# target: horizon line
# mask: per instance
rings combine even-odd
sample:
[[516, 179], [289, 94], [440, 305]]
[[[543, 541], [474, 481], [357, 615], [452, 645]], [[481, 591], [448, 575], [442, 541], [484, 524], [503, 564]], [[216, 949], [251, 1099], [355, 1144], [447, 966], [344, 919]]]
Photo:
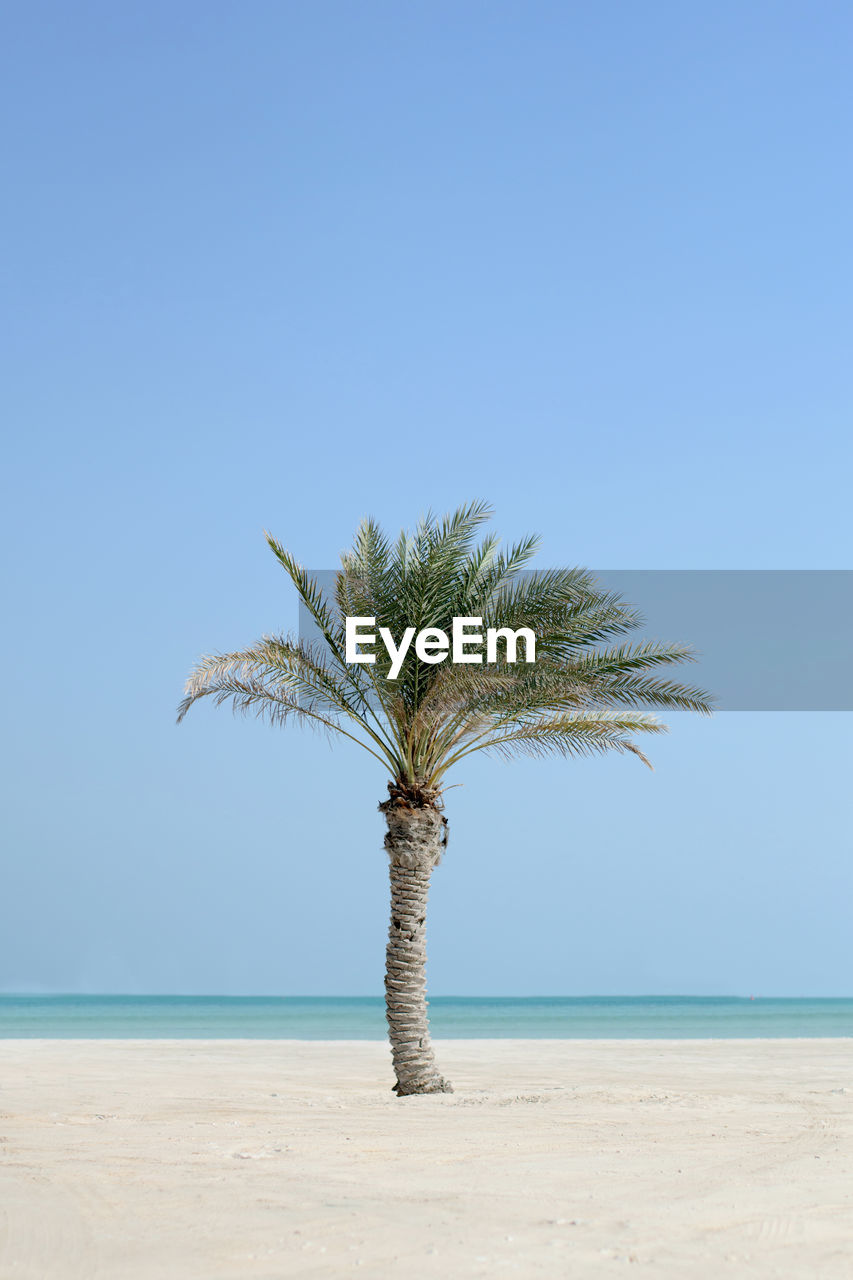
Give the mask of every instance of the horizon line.
[[[579, 994], [469, 995], [447, 993], [431, 995], [428, 1000], [456, 999], [461, 1000], [579, 1000], [704, 999], [708, 1000], [721, 999], [752, 1001], [801, 999], [816, 1000], [853, 999], [853, 995], [814, 995], [806, 993], [775, 995], [724, 993], [656, 992], [632, 993], [593, 993]], [[28, 998], [51, 997], [97, 998], [109, 997], [147, 999], [153, 998], [204, 999], [339, 1000], [375, 1000], [384, 1002], [385, 998], [383, 993], [351, 994], [307, 994], [188, 992], [69, 991], [40, 990], [36, 991], [0, 991], [0, 997]]]

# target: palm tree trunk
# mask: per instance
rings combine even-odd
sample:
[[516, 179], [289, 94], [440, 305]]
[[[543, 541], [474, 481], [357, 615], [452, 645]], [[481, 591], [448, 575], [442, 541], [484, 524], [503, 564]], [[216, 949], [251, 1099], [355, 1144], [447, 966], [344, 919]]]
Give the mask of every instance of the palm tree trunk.
[[396, 1079], [395, 1092], [399, 1095], [452, 1092], [451, 1086], [438, 1072], [430, 1039], [426, 995], [426, 941], [425, 922], [430, 876], [440, 857], [445, 822], [435, 806], [409, 807], [391, 801], [381, 806], [389, 828], [384, 840], [390, 863], [391, 917], [386, 955], [386, 1014]]

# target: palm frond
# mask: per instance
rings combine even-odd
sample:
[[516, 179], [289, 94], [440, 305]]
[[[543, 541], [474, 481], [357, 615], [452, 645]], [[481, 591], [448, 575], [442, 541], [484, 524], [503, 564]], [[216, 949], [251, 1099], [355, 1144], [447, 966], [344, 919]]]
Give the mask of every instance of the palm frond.
[[480, 740], [467, 745], [448, 758], [439, 769], [439, 776], [464, 757], [478, 751], [501, 755], [507, 760], [518, 754], [539, 757], [556, 754], [568, 757], [600, 754], [607, 751], [630, 752], [638, 756], [651, 768], [649, 761], [628, 735], [635, 732], [658, 733], [667, 732], [667, 727], [651, 717], [625, 716], [600, 714], [593, 716], [570, 714], [536, 717], [494, 733], [486, 733]]

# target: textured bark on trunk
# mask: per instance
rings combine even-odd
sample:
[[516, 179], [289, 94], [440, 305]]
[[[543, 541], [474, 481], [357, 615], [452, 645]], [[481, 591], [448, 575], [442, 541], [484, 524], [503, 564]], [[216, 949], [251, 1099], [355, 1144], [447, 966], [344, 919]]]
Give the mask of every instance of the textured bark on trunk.
[[390, 865], [391, 917], [386, 955], [386, 1013], [398, 1096], [452, 1091], [451, 1085], [439, 1074], [430, 1040], [426, 996], [426, 909], [431, 872], [440, 858], [446, 823], [435, 806], [411, 807], [393, 800], [382, 805], [388, 827], [385, 843]]

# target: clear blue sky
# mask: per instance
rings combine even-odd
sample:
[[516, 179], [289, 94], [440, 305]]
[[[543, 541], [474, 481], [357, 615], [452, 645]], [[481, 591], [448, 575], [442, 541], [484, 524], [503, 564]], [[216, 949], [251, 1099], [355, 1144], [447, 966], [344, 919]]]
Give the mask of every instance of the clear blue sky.
[[[846, 3], [266, 3], [34, 3], [6, 5], [0, 47], [4, 127], [3, 320], [5, 703], [2, 989], [378, 994], [387, 919], [381, 769], [361, 753], [201, 708], [178, 730], [173, 711], [193, 659], [296, 622], [295, 602], [261, 536], [266, 526], [310, 566], [330, 566], [368, 511], [392, 528], [478, 495], [492, 500], [505, 536], [541, 532], [542, 563], [615, 568], [849, 568], [853, 311], [851, 9]], [[634, 761], [465, 765], [447, 799], [452, 841], [431, 898], [430, 979], [433, 993], [632, 993], [851, 994], [850, 715], [725, 713], [709, 723], [677, 718], [669, 738], [653, 743], [654, 775]]]

